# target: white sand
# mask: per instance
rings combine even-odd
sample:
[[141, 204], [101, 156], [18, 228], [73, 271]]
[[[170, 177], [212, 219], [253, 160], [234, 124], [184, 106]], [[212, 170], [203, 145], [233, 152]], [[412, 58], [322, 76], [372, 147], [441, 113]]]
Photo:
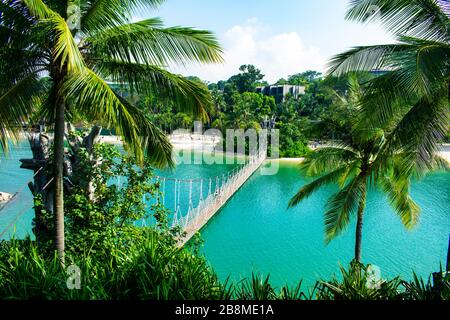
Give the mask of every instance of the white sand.
[[304, 161], [306, 159], [302, 158], [280, 158], [279, 160], [280, 162], [291, 163], [300, 163]]
[[[221, 140], [217, 138], [200, 135], [192, 135], [194, 134], [183, 135], [177, 134], [179, 135], [169, 135], [169, 139], [174, 147], [175, 150], [213, 150], [215, 146], [221, 143]], [[123, 143], [120, 137], [116, 136], [101, 136], [99, 142], [114, 144], [119, 145]]]
[[442, 150], [439, 154], [441, 157], [445, 159], [450, 163], [450, 144], [443, 144], [442, 149]]

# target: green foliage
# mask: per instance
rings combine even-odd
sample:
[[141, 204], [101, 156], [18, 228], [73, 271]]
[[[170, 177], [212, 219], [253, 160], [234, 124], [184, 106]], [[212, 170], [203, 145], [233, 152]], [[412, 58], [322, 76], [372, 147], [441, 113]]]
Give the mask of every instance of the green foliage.
[[35, 244], [28, 240], [20, 242], [2, 243], [0, 247], [0, 279], [2, 283], [0, 290], [0, 299], [21, 300], [37, 299], [42, 300], [121, 300], [125, 299], [142, 300], [176, 300], [221, 299], [223, 290], [216, 277], [203, 258], [196, 257], [186, 250], [180, 250], [168, 243], [161, 234], [149, 230], [141, 229], [139, 238], [125, 246], [117, 244], [104, 251], [95, 255], [75, 255], [67, 254], [66, 259], [66, 266], [75, 265], [81, 269], [81, 290], [71, 290], [66, 287], [67, 275], [56, 255], [54, 256], [43, 255]]
[[307, 156], [311, 152], [308, 146], [308, 142], [303, 133], [300, 129], [300, 124], [290, 123], [281, 123], [277, 125], [280, 130], [280, 156], [285, 157], [294, 158]]
[[[363, 265], [353, 260], [347, 270], [341, 267], [341, 275], [339, 278], [335, 277], [330, 281], [320, 281], [316, 286], [316, 298], [319, 300], [391, 300], [432, 301], [448, 300], [450, 296], [450, 274], [441, 271], [433, 274], [433, 280], [431, 280], [431, 275], [427, 282], [413, 273], [413, 281], [407, 281], [401, 280], [399, 276], [391, 280], [375, 279], [372, 278], [369, 265]], [[377, 281], [374, 284], [373, 280]]]
[[[422, 167], [429, 166], [450, 128], [449, 89], [450, 58], [449, 35], [450, 18], [443, 5], [436, 1], [354, 0], [347, 13], [347, 19], [359, 22], [371, 22], [373, 17], [372, 7], [377, 7], [377, 19], [388, 31], [392, 32], [397, 41], [393, 44], [356, 47], [334, 57], [330, 63], [330, 74], [339, 75], [357, 71], [379, 71], [379, 76], [367, 82], [368, 89], [360, 105], [360, 127], [370, 128], [383, 127], [394, 119], [399, 119], [389, 138], [391, 142], [385, 152], [389, 157], [399, 148], [405, 148], [404, 166], [412, 168], [416, 162]], [[412, 170], [405, 170], [405, 174], [412, 174]]]
[[307, 86], [321, 79], [322, 75], [320, 72], [310, 70], [308, 71], [289, 76], [287, 83], [292, 85], [296, 85]]
[[[98, 254], [102, 250], [107, 252], [120, 245], [125, 246], [134, 241], [141, 239], [141, 231], [133, 224], [140, 220], [155, 221], [156, 229], [175, 236], [179, 230], [171, 230], [168, 226], [167, 210], [158, 202], [153, 200], [161, 197], [158, 185], [153, 182], [153, 170], [149, 162], [145, 162], [143, 166], [139, 166], [133, 157], [122, 153], [115, 146], [107, 144], [95, 144], [92, 153], [82, 148], [77, 152], [77, 162], [71, 182], [73, 186], [66, 195], [65, 203], [66, 252], [78, 255]], [[41, 218], [46, 228], [46, 234], [52, 235], [54, 227], [53, 216], [40, 207], [42, 213]], [[45, 248], [51, 252], [53, 245], [53, 237], [49, 236], [39, 244], [41, 249]], [[35, 206], [42, 205], [38, 196], [35, 200]], [[120, 186], [119, 181], [123, 182]]]
[[232, 300], [405, 300], [448, 300], [450, 291], [450, 279], [442, 277], [426, 283], [415, 275], [412, 282], [402, 281], [398, 278], [372, 283], [367, 266], [352, 262], [348, 270], [341, 268], [341, 277], [335, 277], [329, 281], [320, 281], [308, 291], [302, 291], [302, 281], [295, 287], [284, 286], [278, 289], [270, 285], [270, 278], [252, 274], [252, 278], [236, 283], [221, 283], [204, 259], [188, 250], [177, 249], [160, 233], [150, 229], [140, 229], [141, 237], [125, 247], [118, 244], [95, 255], [66, 255], [66, 266], [77, 266], [81, 270], [80, 289], [69, 290], [67, 286], [70, 274], [64, 270], [56, 254], [52, 255], [44, 254], [36, 244], [29, 240], [4, 242], [0, 242], [0, 300]]
[[433, 281], [431, 275], [428, 279], [426, 283], [423, 279], [424, 278], [418, 277], [414, 272], [413, 277], [413, 281], [409, 282], [403, 282], [403, 285], [406, 289], [405, 295], [406, 299], [415, 300], [439, 300], [446, 301], [450, 300], [450, 273], [443, 272], [441, 267], [441, 271], [433, 274]]
[[252, 65], [242, 65], [239, 69], [241, 73], [230, 78], [228, 81], [231, 85], [235, 87], [240, 94], [247, 92], [254, 92], [256, 89], [256, 87], [264, 77], [264, 76], [259, 69]]
[[[125, 88], [133, 95], [150, 93], [173, 102], [182, 111], [204, 117], [211, 103], [211, 98], [205, 85], [173, 74], [160, 67], [174, 63], [185, 64], [193, 61], [203, 63], [216, 63], [222, 61], [221, 48], [214, 35], [207, 31], [184, 27], [166, 28], [160, 19], [155, 18], [137, 22], [131, 22], [132, 13], [138, 8], [156, 8], [162, 1], [158, 0], [142, 1], [82, 1], [80, 8], [80, 26], [74, 30], [69, 24], [67, 13], [68, 1], [50, 1], [30, 0], [24, 1], [9, 0], [1, 2], [0, 39], [0, 59], [2, 63], [0, 70], [0, 123], [3, 128], [0, 133], [0, 149], [6, 150], [5, 140], [15, 138], [24, 121], [44, 120], [48, 124], [55, 124], [55, 109], [57, 105], [65, 110], [65, 118], [69, 121], [83, 120], [115, 129], [140, 162], [146, 154], [155, 166], [163, 167], [172, 165], [170, 144], [166, 137], [148, 118], [145, 114], [130, 101], [121, 96]], [[47, 74], [51, 81], [45, 86], [38, 80], [41, 74]], [[109, 86], [105, 79], [114, 82], [114, 86]]]
[[381, 282], [374, 285], [370, 285], [371, 279], [368, 270], [369, 266], [362, 265], [354, 260], [349, 267], [348, 271], [341, 267], [341, 280], [337, 279], [336, 277], [330, 281], [319, 282], [317, 293], [317, 299], [320, 300], [397, 300], [401, 298], [400, 288], [401, 282], [399, 278], [387, 281], [380, 280]]
[[302, 291], [302, 281], [295, 287], [284, 286], [278, 289], [273, 287], [270, 283], [270, 276], [265, 277], [265, 278], [260, 275], [252, 274], [251, 279], [245, 279], [236, 285], [231, 287], [232, 289], [231, 296], [238, 300], [253, 300], [257, 301], [272, 300], [309, 300], [313, 297], [310, 293], [309, 295]]

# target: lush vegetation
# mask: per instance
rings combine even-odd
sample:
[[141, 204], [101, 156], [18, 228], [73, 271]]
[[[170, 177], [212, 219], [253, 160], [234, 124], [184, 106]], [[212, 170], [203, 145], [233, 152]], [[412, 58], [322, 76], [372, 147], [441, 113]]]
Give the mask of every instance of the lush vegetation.
[[[127, 86], [134, 92], [143, 94], [150, 92], [176, 102], [179, 107], [204, 117], [205, 109], [210, 103], [208, 92], [194, 82], [166, 71], [162, 66], [174, 63], [198, 62], [203, 63], [222, 62], [220, 46], [211, 32], [190, 28], [180, 27], [166, 28], [158, 17], [133, 23], [131, 14], [138, 8], [153, 8], [164, 1], [159, 0], [115, 1], [5, 0], [0, 2], [1, 16], [0, 59], [2, 63], [0, 87], [0, 150], [5, 150], [9, 139], [17, 137], [24, 121], [31, 123], [39, 120], [54, 127], [53, 160], [54, 189], [55, 243], [61, 259], [64, 259], [65, 240], [64, 223], [64, 146], [66, 121], [73, 121], [75, 115], [88, 121], [114, 128], [127, 144], [127, 149], [133, 153], [140, 162], [146, 155], [154, 165], [163, 167], [173, 165], [171, 145], [162, 131], [158, 129], [142, 111], [107, 84], [106, 80], [112, 81], [120, 87]], [[39, 81], [42, 73], [49, 75], [49, 81]]]
[[[240, 69], [240, 73], [231, 77], [227, 80], [209, 84], [196, 77], [188, 77], [189, 80], [197, 82], [200, 87], [208, 88], [213, 100], [213, 106], [207, 110], [208, 119], [204, 127], [218, 129], [225, 135], [227, 129], [253, 129], [257, 131], [264, 129], [278, 129], [280, 138], [279, 152], [281, 157], [302, 157], [310, 153], [309, 141], [336, 140], [344, 138], [348, 134], [350, 127], [349, 119], [354, 115], [346, 100], [348, 79], [353, 75], [347, 75], [340, 77], [325, 77], [316, 71], [309, 71], [289, 76], [287, 80], [281, 79], [273, 85], [297, 85], [305, 88], [305, 93], [296, 98], [288, 93], [282, 101], [276, 101], [275, 97], [256, 92], [256, 87], [269, 85], [264, 79], [262, 72], [253, 65], [243, 65]], [[151, 95], [135, 96], [138, 106], [148, 114], [150, 119], [164, 131], [170, 133], [177, 129], [185, 129], [192, 130], [194, 121], [202, 120], [178, 110], [173, 103], [156, 98]], [[375, 76], [367, 72], [358, 73], [358, 80], [362, 83]]]
[[347, 269], [341, 268], [341, 275], [330, 280], [318, 281], [313, 288], [303, 288], [301, 280], [297, 286], [274, 288], [270, 283], [270, 278], [254, 275], [249, 279], [236, 283], [221, 283], [213, 271], [203, 258], [197, 256], [188, 250], [181, 250], [169, 244], [171, 240], [152, 230], [139, 229], [140, 236], [139, 243], [134, 242], [125, 247], [117, 244], [102, 252], [94, 255], [76, 256], [68, 254], [66, 258], [68, 262], [77, 266], [81, 272], [79, 289], [69, 288], [72, 278], [61, 265], [57, 255], [49, 256], [43, 255], [39, 247], [31, 241], [15, 241], [0, 243], [0, 299], [17, 300], [37, 299], [42, 300], [142, 300], [150, 299], [171, 300], [221, 300], [228, 299], [251, 300], [442, 300], [450, 300], [450, 278], [444, 279], [441, 272], [426, 280], [414, 275], [412, 281], [403, 281], [398, 278], [387, 280], [378, 280], [371, 277], [370, 267], [354, 263]]

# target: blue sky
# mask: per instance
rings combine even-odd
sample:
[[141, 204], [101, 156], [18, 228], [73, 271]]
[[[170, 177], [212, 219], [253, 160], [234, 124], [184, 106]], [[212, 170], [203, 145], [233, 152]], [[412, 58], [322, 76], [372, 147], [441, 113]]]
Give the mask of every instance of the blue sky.
[[186, 68], [170, 66], [172, 71], [186, 75], [195, 75], [212, 82], [227, 78], [238, 72], [238, 67], [242, 64], [254, 64], [262, 70], [269, 82], [274, 82], [280, 78], [310, 69], [325, 71], [327, 61], [334, 55], [352, 46], [385, 43], [393, 41], [383, 28], [375, 24], [363, 25], [353, 22], [345, 21], [344, 17], [349, 0], [191, 0], [168, 0], [157, 10], [137, 12], [134, 19], [140, 19], [156, 16], [163, 18], [167, 26], [181, 25], [210, 30], [216, 34], [224, 48], [225, 64], [220, 66], [191, 65]]

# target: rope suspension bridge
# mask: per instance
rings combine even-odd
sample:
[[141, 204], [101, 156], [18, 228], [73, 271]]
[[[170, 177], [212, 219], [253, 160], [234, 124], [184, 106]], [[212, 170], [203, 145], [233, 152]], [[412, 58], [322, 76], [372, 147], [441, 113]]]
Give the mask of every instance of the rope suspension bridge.
[[183, 246], [198, 232], [205, 226], [208, 222], [232, 197], [243, 185], [260, 167], [267, 158], [267, 150], [263, 149], [253, 153], [248, 157], [248, 161], [243, 165], [223, 175], [205, 179], [184, 179], [168, 178], [157, 176], [155, 177], [161, 186], [163, 198], [162, 201], [165, 202], [166, 190], [171, 182], [173, 186], [173, 204], [172, 227], [178, 227], [184, 232], [185, 236], [178, 239], [179, 248]]

